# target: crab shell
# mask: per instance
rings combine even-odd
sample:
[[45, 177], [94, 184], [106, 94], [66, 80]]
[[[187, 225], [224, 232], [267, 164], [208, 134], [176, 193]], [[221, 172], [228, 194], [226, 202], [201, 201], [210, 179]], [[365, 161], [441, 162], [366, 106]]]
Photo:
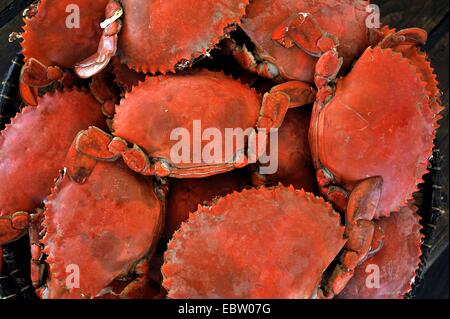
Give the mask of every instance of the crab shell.
[[[424, 236], [421, 232], [420, 218], [417, 214], [417, 208], [411, 204], [404, 207], [396, 214], [388, 218], [382, 219], [376, 222], [384, 232], [384, 245], [380, 252], [367, 260], [361, 265], [356, 270], [353, 277], [338, 297], [348, 299], [358, 298], [365, 299], [397, 299], [404, 298], [407, 293], [411, 291], [412, 284], [416, 276], [416, 272], [420, 265], [421, 247], [421, 243]], [[372, 268], [374, 265], [378, 267], [380, 276], [379, 287], [371, 288], [367, 287], [366, 282], [369, 276], [376, 275]]]
[[[224, 74], [206, 71], [183, 74], [149, 77], [124, 98], [116, 109], [116, 114], [113, 121], [113, 134], [141, 147], [151, 158], [164, 159], [173, 167], [173, 177], [196, 177], [196, 173], [204, 169], [214, 170], [218, 173], [225, 172], [228, 168], [227, 163], [233, 163], [234, 158], [225, 158], [226, 154], [224, 142], [222, 154], [212, 154], [212, 159], [215, 163], [206, 163], [203, 158], [197, 159], [198, 152], [192, 149], [196, 138], [194, 130], [194, 120], [200, 120], [202, 132], [208, 128], [219, 129], [224, 140], [226, 128], [240, 128], [244, 130], [255, 127], [258, 119], [261, 106], [261, 98], [256, 91]], [[171, 152], [176, 144], [181, 142], [181, 138], [170, 138], [174, 131], [181, 128], [190, 133], [190, 158], [189, 162], [171, 163]], [[202, 151], [210, 141], [202, 140], [201, 145]]]
[[168, 201], [165, 228], [164, 234], [170, 239], [173, 234], [180, 226], [184, 222], [189, 218], [189, 214], [193, 212], [197, 209], [198, 205], [202, 205], [210, 202], [216, 198], [242, 189], [249, 184], [242, 172], [236, 171], [222, 174], [200, 179], [175, 179], [171, 181], [168, 197]]
[[[49, 193], [54, 184], [54, 179], [58, 176], [58, 172], [63, 166], [67, 151], [78, 131], [92, 125], [105, 126], [99, 103], [88, 92], [75, 90], [68, 90], [51, 94], [47, 94], [38, 100], [38, 106], [24, 108], [0, 134], [0, 216], [7, 216], [19, 211], [26, 211], [31, 212], [38, 207]], [[2, 240], [2, 234], [0, 234], [0, 243]]]
[[256, 46], [257, 54], [262, 60], [273, 63], [278, 69], [283, 78], [289, 80], [298, 80], [313, 83], [314, 72], [317, 58], [307, 53], [297, 46], [286, 48], [272, 39], [273, 32], [285, 21], [293, 15], [300, 12], [311, 14], [323, 30], [336, 37], [339, 41], [338, 50], [340, 54], [344, 59], [344, 68], [348, 67], [353, 60], [362, 53], [369, 43], [368, 31], [365, 23], [367, 15], [366, 8], [370, 1], [338, 0], [324, 1], [308, 0], [258, 0], [251, 3], [247, 8], [246, 16], [242, 20], [241, 27]]
[[290, 109], [287, 113], [282, 125], [279, 129], [278, 134], [278, 168], [276, 173], [267, 176], [269, 183], [276, 186], [279, 182], [284, 185], [292, 185], [297, 189], [303, 189], [308, 192], [314, 192], [317, 188], [316, 183], [314, 166], [312, 160], [308, 139], [308, 133], [311, 114], [311, 107], [305, 107]]
[[315, 296], [325, 270], [339, 252], [345, 243], [343, 238], [344, 230], [340, 223], [339, 215], [322, 199], [308, 193], [280, 186], [281, 187], [244, 190], [240, 193], [234, 193], [218, 200], [212, 207], [200, 207], [175, 234], [165, 254], [165, 263], [162, 269], [164, 278], [163, 285], [168, 291], [168, 298], [310, 298]]
[[175, 72], [175, 66], [180, 62], [189, 62], [205, 54], [216, 45], [225, 34], [224, 29], [231, 24], [240, 22], [240, 18], [245, 14], [245, 8], [250, 0], [206, 0], [193, 3], [183, 0], [160, 1], [120, 0], [124, 9], [123, 27], [119, 35], [118, 49], [117, 53], [121, 61], [137, 71], [148, 73], [160, 73]]
[[[25, 58], [25, 62], [30, 58], [36, 59], [47, 66], [58, 66], [62, 68], [71, 69], [74, 65], [90, 56], [96, 52], [102, 33], [100, 26], [101, 21], [104, 19], [105, 9], [108, 0], [98, 0], [94, 1], [80, 0], [42, 0], [38, 6], [37, 14], [30, 19], [25, 19], [22, 47]], [[76, 15], [79, 19], [79, 28], [75, 27], [69, 27], [74, 21]]]
[[425, 55], [415, 48], [411, 48], [404, 52], [396, 52], [392, 50], [376, 47], [367, 49], [347, 76], [338, 81], [334, 94], [330, 101], [324, 104], [316, 103], [312, 117], [310, 131], [310, 143], [316, 169], [325, 168], [334, 176], [336, 184], [344, 187], [347, 191], [351, 191], [358, 182], [372, 176], [382, 176], [383, 186], [375, 217], [389, 216], [391, 212], [398, 211], [411, 198], [427, 169], [433, 146], [437, 121], [441, 118], [438, 114], [442, 109], [439, 104], [439, 93], [435, 76]]
[[[109, 291], [108, 287], [115, 279], [126, 276], [137, 262], [152, 254], [161, 232], [164, 219], [164, 203], [159, 200], [154, 191], [152, 180], [130, 171], [122, 161], [110, 162], [98, 162], [86, 182], [81, 184], [75, 182], [67, 175], [62, 176], [48, 199], [44, 213], [43, 227], [46, 232], [41, 242], [44, 247], [43, 252], [48, 255], [46, 262], [48, 264], [49, 278], [44, 296], [51, 299], [63, 297], [76, 298], [91, 298], [99, 296], [102, 291]], [[75, 264], [79, 270], [79, 288], [66, 289], [67, 268]]]

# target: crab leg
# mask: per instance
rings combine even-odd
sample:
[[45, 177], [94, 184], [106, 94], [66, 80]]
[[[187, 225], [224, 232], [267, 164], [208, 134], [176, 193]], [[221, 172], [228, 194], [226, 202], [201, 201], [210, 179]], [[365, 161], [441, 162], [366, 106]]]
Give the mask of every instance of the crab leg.
[[256, 57], [246, 48], [245, 44], [241, 47], [237, 45], [234, 41], [230, 39], [226, 44], [227, 48], [231, 51], [232, 55], [241, 66], [243, 68], [262, 77], [272, 79], [277, 79], [280, 75], [278, 68], [273, 64], [266, 61], [262, 62], [258, 62]]
[[287, 48], [290, 48], [295, 45], [311, 56], [320, 57], [323, 53], [328, 51], [333, 48], [337, 47], [339, 44], [338, 40], [332, 35], [324, 31], [320, 26], [316, 19], [309, 13], [300, 12], [294, 14], [280, 25], [272, 34], [272, 40], [276, 41], [281, 45]]
[[106, 20], [100, 25], [104, 30], [96, 53], [92, 56], [78, 63], [75, 67], [76, 74], [81, 78], [88, 78], [98, 73], [106, 67], [113, 56], [115, 56], [117, 50], [118, 34], [121, 31], [122, 23], [120, 19], [123, 14], [123, 9], [119, 1], [111, 0], [106, 7], [105, 12]]
[[[382, 188], [382, 177], [372, 177], [362, 181], [349, 193], [343, 188], [334, 185], [335, 181], [333, 174], [326, 169], [322, 168], [317, 170], [317, 178], [321, 193], [325, 195], [335, 206], [339, 210], [345, 212], [346, 235], [348, 239], [340, 262], [334, 270], [326, 286], [319, 296], [323, 298], [331, 298], [341, 292], [353, 275], [354, 269], [370, 255], [375, 253], [381, 248], [382, 235], [376, 225], [372, 222], [377, 208]], [[321, 107], [325, 104], [331, 93], [330, 89], [328, 84], [334, 81], [342, 65], [342, 60], [339, 56], [336, 49], [332, 48], [331, 50], [324, 53], [319, 59], [316, 66], [315, 82], [319, 89], [316, 103], [320, 113]], [[316, 158], [316, 166], [320, 166], [320, 160]]]
[[90, 174], [95, 165], [95, 161], [115, 161], [121, 156], [126, 164], [133, 170], [144, 175], [151, 176], [158, 176], [162, 177], [170, 175], [171, 171], [167, 163], [159, 161], [152, 163], [144, 151], [135, 145], [131, 148], [128, 147], [128, 143], [120, 138], [112, 136], [95, 127], [91, 127], [87, 130], [83, 131], [78, 134], [70, 151], [67, 161], [67, 167], [69, 176], [76, 181], [82, 183]]
[[427, 41], [428, 35], [426, 31], [422, 29], [418, 28], [407, 28], [409, 29], [404, 29], [392, 34], [387, 35], [380, 43], [380, 47], [384, 49], [387, 48], [391, 48], [395, 49], [401, 46], [412, 46], [425, 45], [426, 41]]
[[289, 108], [300, 107], [314, 102], [316, 91], [307, 83], [299, 81], [290, 81], [273, 87], [270, 92], [265, 94], [263, 97], [262, 105], [257, 125], [258, 128], [263, 128], [267, 129], [280, 127]]
[[38, 89], [44, 87], [48, 86], [57, 81], [61, 82], [64, 87], [68, 87], [73, 86], [74, 79], [72, 75], [66, 72], [63, 72], [58, 66], [52, 66], [48, 67], [39, 61], [31, 57], [24, 65], [21, 70], [19, 86], [21, 95], [24, 102], [28, 105], [33, 106], [37, 106]]
[[382, 181], [381, 177], [373, 177], [360, 182], [351, 193], [349, 197], [345, 218], [346, 222], [346, 236], [348, 239], [339, 263], [334, 270], [323, 292], [323, 297], [329, 298], [339, 294], [345, 287], [353, 275], [355, 268], [365, 260], [370, 254], [374, 254], [381, 249], [383, 236], [381, 230], [372, 220], [375, 214], [381, 194], [382, 186]]

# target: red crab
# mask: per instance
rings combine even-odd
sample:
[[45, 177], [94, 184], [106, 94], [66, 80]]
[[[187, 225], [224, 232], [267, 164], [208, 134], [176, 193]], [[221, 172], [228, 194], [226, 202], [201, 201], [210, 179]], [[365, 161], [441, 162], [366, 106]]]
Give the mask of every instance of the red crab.
[[[407, 29], [397, 32], [391, 32], [377, 46], [368, 48], [356, 63], [350, 73], [342, 79], [335, 80], [342, 61], [335, 49], [324, 54], [317, 64], [315, 82], [319, 89], [313, 112], [309, 136], [315, 166], [317, 170], [317, 178], [321, 192], [341, 210], [346, 211], [346, 221], [354, 232], [348, 234], [351, 243], [352, 234], [361, 242], [358, 250], [348, 251], [336, 269], [337, 282], [344, 282], [351, 278], [354, 268], [365, 257], [370, 245], [375, 226], [370, 221], [397, 211], [411, 198], [423, 176], [426, 172], [441, 108], [439, 101], [440, 94], [435, 77], [426, 56], [417, 48], [417, 44], [423, 44], [426, 40], [426, 32], [420, 29]], [[329, 287], [329, 295], [337, 294], [343, 286]], [[356, 202], [363, 208], [358, 211], [353, 210]]]
[[337, 48], [340, 54], [344, 59], [344, 68], [348, 67], [353, 60], [363, 52], [370, 42], [370, 33], [376, 33], [376, 30], [369, 31], [366, 25], [368, 1], [338, 0], [325, 1], [309, 0], [258, 0], [251, 3], [247, 8], [247, 12], [240, 26], [250, 38], [257, 48], [254, 54], [245, 47], [236, 47], [232, 44], [233, 54], [243, 67], [264, 77], [286, 80], [297, 80], [313, 83], [313, 79], [316, 62], [321, 55], [333, 47]]
[[13, 240], [25, 233], [29, 220], [28, 213], [39, 207], [50, 191], [59, 170], [63, 166], [67, 151], [77, 133], [90, 125], [97, 125], [104, 126], [104, 122], [99, 105], [92, 95], [84, 91], [74, 90], [67, 90], [63, 92], [57, 92], [53, 94], [47, 94], [38, 99], [38, 106], [24, 108], [1, 133], [0, 140], [0, 245]]
[[227, 27], [239, 22], [244, 13], [249, 0], [207, 0], [194, 3], [183, 0], [159, 1], [125, 0], [117, 1], [111, 0], [110, 4], [115, 5], [115, 9], [108, 12], [104, 24], [105, 29], [96, 54], [79, 63], [76, 68], [77, 74], [83, 78], [90, 77], [107, 65], [116, 52], [121, 61], [137, 71], [147, 73], [160, 73], [174, 72], [178, 69], [182, 69], [190, 65], [192, 61], [205, 54], [217, 44], [220, 40], [228, 34]]
[[[113, 160], [120, 155], [131, 169], [146, 175], [168, 176], [178, 178], [200, 178], [226, 172], [249, 164], [247, 157], [243, 152], [245, 145], [238, 145], [232, 149], [233, 153], [224, 151], [211, 154], [211, 159], [205, 160], [202, 154], [209, 141], [201, 140], [201, 152], [196, 149], [189, 153], [189, 158], [176, 162], [172, 161], [174, 147], [180, 144], [173, 137], [173, 133], [181, 129], [190, 134], [190, 146], [195, 143], [194, 121], [201, 121], [201, 129], [213, 128], [219, 131], [222, 137], [226, 137], [226, 128], [246, 130], [250, 128], [267, 129], [263, 135], [270, 129], [279, 127], [288, 108], [310, 103], [314, 97], [314, 91], [310, 86], [293, 82], [288, 82], [275, 87], [261, 99], [256, 91], [221, 73], [202, 71], [185, 74], [149, 77], [122, 100], [113, 121], [113, 137], [93, 128], [78, 136], [77, 147], [79, 151], [97, 159]], [[135, 145], [129, 149], [127, 141]]]
[[303, 108], [290, 109], [287, 113], [282, 125], [278, 132], [278, 168], [276, 173], [268, 175], [262, 175], [255, 171], [253, 177], [253, 184], [256, 186], [263, 184], [267, 184], [276, 185], [281, 182], [284, 185], [292, 185], [297, 189], [303, 189], [311, 193], [317, 189], [315, 176], [315, 172], [310, 151], [308, 139], [308, 132], [311, 115], [311, 108], [305, 107]]
[[[388, 35], [379, 45], [367, 50], [358, 61], [348, 76], [334, 82], [336, 71], [341, 64], [336, 51], [329, 51], [318, 64], [316, 82], [320, 90], [314, 108], [310, 131], [310, 142], [318, 177], [323, 193], [330, 198], [345, 199], [352, 186], [370, 176], [379, 176], [383, 178], [383, 195], [376, 211], [376, 217], [389, 216], [389, 212], [398, 210], [411, 196], [425, 172], [432, 149], [435, 132], [442, 108], [436, 78], [425, 54], [415, 46], [426, 41], [426, 32], [420, 29], [408, 29]], [[402, 161], [397, 161], [403, 154], [410, 154], [414, 150], [414, 155]], [[373, 161], [366, 160], [354, 161], [350, 166], [348, 160], [374, 158]], [[380, 76], [391, 81], [379, 81]], [[400, 123], [408, 124], [405, 128]]]
[[[132, 172], [120, 161], [109, 163], [96, 161], [79, 154], [73, 147], [69, 151], [67, 162], [67, 171], [61, 175], [51, 195], [46, 202], [45, 210], [32, 216], [32, 227], [30, 227], [30, 237], [32, 249], [32, 280], [41, 298], [82, 298], [113, 297], [119, 287], [119, 297], [126, 298], [147, 295], [153, 291], [149, 285], [149, 259], [153, 253], [161, 233], [164, 220], [164, 190], [159, 188], [152, 180]], [[81, 166], [85, 168], [83, 183], [78, 180], [77, 170]], [[78, 280], [67, 279], [72, 270], [78, 276]], [[129, 283], [120, 287], [118, 279]], [[47, 278], [42, 277], [47, 266], [48, 274]], [[68, 287], [67, 283], [79, 282], [74, 286]], [[39, 234], [44, 234], [42, 239]]]
[[[411, 286], [416, 276], [416, 272], [420, 265], [421, 247], [421, 243], [424, 236], [421, 232], [420, 217], [416, 214], [417, 208], [410, 204], [402, 208], [399, 212], [388, 218], [384, 218], [376, 222], [384, 232], [384, 244], [382, 249], [374, 256], [368, 259], [356, 269], [354, 276], [343, 291], [336, 297], [340, 298], [389, 299], [397, 299], [404, 298], [407, 293], [411, 291]], [[379, 281], [368, 276], [379, 276]], [[379, 283], [379, 286], [370, 286]], [[369, 280], [369, 288], [367, 283]]]
[[234, 171], [226, 174], [222, 174], [201, 179], [179, 179], [170, 181], [170, 190], [168, 196], [168, 201], [165, 228], [165, 234], [169, 239], [183, 222], [187, 220], [190, 213], [195, 211], [199, 205], [213, 201], [216, 197], [225, 195], [242, 189], [249, 184], [242, 171]]
[[83, 0], [43, 0], [32, 10], [28, 10], [25, 21], [22, 46], [25, 59], [25, 64], [22, 70], [20, 85], [23, 100], [29, 105], [36, 105], [38, 89], [49, 85], [56, 81], [62, 82], [65, 87], [70, 86], [75, 79], [64, 70], [72, 70], [76, 63], [81, 61], [95, 53], [102, 34], [100, 24], [105, 15], [105, 10], [108, 0], [87, 1]]
[[320, 288], [323, 274], [345, 244], [344, 229], [341, 225], [339, 216], [328, 203], [312, 194], [289, 187], [279, 187], [244, 190], [240, 193], [234, 193], [220, 199], [211, 207], [200, 207], [174, 235], [165, 254], [165, 263], [162, 269], [164, 278], [163, 285], [168, 291], [168, 298], [312, 298], [321, 295]]

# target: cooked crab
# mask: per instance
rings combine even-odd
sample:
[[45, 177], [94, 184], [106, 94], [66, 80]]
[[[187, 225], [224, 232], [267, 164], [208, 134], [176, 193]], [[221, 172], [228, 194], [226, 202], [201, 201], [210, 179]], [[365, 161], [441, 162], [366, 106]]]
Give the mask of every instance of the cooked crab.
[[97, 46], [102, 33], [100, 23], [104, 18], [105, 10], [108, 0], [89, 1], [83, 0], [43, 0], [32, 10], [28, 10], [25, 21], [22, 45], [25, 58], [25, 64], [21, 72], [20, 87], [23, 100], [29, 105], [36, 105], [39, 88], [48, 86], [56, 81], [60, 81], [64, 87], [71, 87], [76, 77], [69, 72], [65, 72], [73, 69], [76, 63], [85, 59], [96, 52]]
[[110, 6], [115, 9], [107, 11], [106, 19], [103, 25], [105, 29], [96, 54], [79, 63], [76, 67], [77, 74], [83, 78], [89, 77], [98, 72], [108, 64], [111, 58], [117, 54], [121, 61], [137, 71], [147, 73], [161, 73], [174, 72], [190, 65], [192, 61], [209, 52], [220, 40], [228, 34], [228, 27], [239, 22], [244, 13], [249, 0], [208, 0], [192, 3], [182, 0], [160, 1], [125, 0], [118, 1], [110, 0]]
[[250, 3], [240, 26], [250, 38], [256, 48], [255, 52], [251, 52], [245, 45], [241, 47], [229, 42], [233, 50], [233, 54], [243, 67], [262, 76], [279, 80], [295, 80], [313, 83], [315, 67], [319, 57], [334, 46], [344, 59], [343, 68], [347, 68], [355, 58], [359, 56], [369, 44], [373, 36], [377, 35], [379, 31], [367, 28], [366, 23], [368, 15], [366, 8], [370, 1], [336, 0], [327, 1], [305, 0], [260, 0]]
[[[104, 296], [127, 298], [139, 296], [147, 296], [154, 291], [149, 283], [149, 259], [153, 253], [162, 231], [165, 204], [164, 193], [152, 180], [132, 172], [120, 160], [112, 163], [98, 162], [77, 153], [73, 146], [69, 152], [67, 160], [67, 171], [62, 174], [46, 203], [44, 211], [33, 215], [30, 230], [30, 237], [32, 253], [31, 267], [33, 284], [38, 288], [37, 293], [41, 298], [99, 298]], [[89, 173], [82, 182], [71, 178], [74, 166], [86, 165], [90, 167]], [[126, 283], [121, 286], [119, 280]]]
[[[130, 168], [145, 175], [168, 176], [178, 178], [200, 178], [222, 173], [246, 166], [251, 161], [246, 153], [245, 141], [236, 142], [227, 149], [226, 137], [230, 129], [246, 132], [251, 131], [245, 138], [252, 137], [257, 141], [252, 149], [255, 160], [265, 147], [270, 131], [279, 127], [288, 108], [303, 105], [313, 101], [315, 92], [310, 86], [293, 81], [276, 86], [261, 99], [256, 91], [223, 74], [203, 70], [184, 74], [153, 77], [149, 77], [122, 100], [113, 121], [113, 137], [95, 128], [91, 128], [79, 136], [77, 147], [78, 151], [96, 159], [111, 160], [121, 156]], [[190, 142], [187, 151], [179, 157], [178, 147], [185, 142]], [[211, 147], [211, 140], [214, 136], [221, 143], [219, 147]], [[214, 135], [206, 139], [203, 130], [214, 129]], [[198, 136], [195, 128], [201, 133], [200, 140], [196, 140]], [[127, 142], [133, 143], [134, 147], [129, 148]], [[200, 121], [201, 127], [196, 126]], [[197, 142], [202, 145], [195, 146]]]
[[321, 296], [321, 283], [323, 274], [345, 244], [344, 234], [345, 230], [341, 224], [339, 214], [334, 211], [331, 205], [309, 193], [280, 186], [279, 187], [244, 190], [221, 198], [212, 206], [200, 207], [174, 235], [165, 254], [165, 263], [162, 268], [164, 278], [163, 285], [168, 291], [168, 298], [312, 298]]
[[[390, 35], [378, 45], [367, 49], [347, 76], [335, 81], [335, 75], [341, 61], [336, 51], [331, 51], [319, 61], [316, 73], [316, 82], [319, 88], [318, 97], [314, 108], [310, 131], [310, 142], [319, 182], [323, 194], [339, 206], [345, 208], [346, 199], [354, 186], [373, 177], [380, 177], [383, 181], [383, 190], [374, 217], [389, 216], [390, 212], [396, 211], [410, 199], [427, 170], [428, 159], [431, 155], [437, 122], [441, 117], [440, 94], [435, 76], [425, 54], [416, 47], [417, 41], [426, 42], [426, 32], [419, 29], [407, 29]], [[400, 44], [395, 40], [403, 40]]]
[[71, 90], [47, 94], [38, 99], [38, 106], [24, 108], [1, 133], [0, 138], [0, 207], [0, 245], [16, 239], [25, 233], [29, 222], [29, 217], [28, 213], [41, 206], [42, 202], [49, 193], [59, 170], [63, 167], [67, 151], [78, 131], [92, 125], [105, 126], [99, 103], [87, 91]]
[[[369, 221], [397, 211], [412, 197], [427, 170], [428, 160], [432, 153], [433, 142], [440, 110], [440, 94], [435, 76], [425, 54], [420, 51], [417, 45], [426, 42], [426, 32], [420, 29], [407, 29], [397, 32], [389, 32], [383, 40], [374, 47], [369, 47], [356, 63], [350, 73], [343, 78], [335, 80], [342, 61], [337, 51], [333, 49], [323, 55], [317, 64], [315, 82], [319, 89], [312, 116], [310, 131], [310, 141], [318, 183], [322, 194], [340, 210], [346, 212], [346, 222], [352, 223], [358, 240], [362, 243], [358, 251], [349, 252], [343, 259], [352, 259], [352, 267], [341, 264], [336, 267], [336, 274], [343, 282], [350, 279], [357, 264], [366, 257], [367, 247], [372, 241], [374, 225]], [[349, 217], [349, 210], [353, 211], [356, 202], [364, 208]], [[329, 287], [330, 296], [338, 293], [342, 287]], [[359, 223], [354, 223], [353, 217], [359, 218]]]

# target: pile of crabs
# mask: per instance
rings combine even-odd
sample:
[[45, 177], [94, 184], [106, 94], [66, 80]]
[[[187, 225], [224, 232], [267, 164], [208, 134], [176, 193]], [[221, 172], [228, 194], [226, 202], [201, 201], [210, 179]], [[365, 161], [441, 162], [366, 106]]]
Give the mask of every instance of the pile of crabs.
[[[413, 196], [427, 171], [442, 107], [436, 77], [421, 47], [427, 40], [426, 32], [415, 27], [398, 31], [387, 26], [369, 27], [368, 0], [204, 0], [193, 3], [182, 0], [153, 1], [135, 0], [42, 0], [24, 11], [24, 32], [20, 35], [25, 61], [20, 77], [20, 91], [24, 106], [0, 134], [0, 246], [28, 235], [31, 249], [31, 281], [40, 298], [403, 298], [410, 290], [420, 263], [423, 235]], [[184, 128], [191, 132], [197, 120], [222, 132], [227, 128], [253, 128], [262, 133], [260, 150], [271, 147], [267, 132], [278, 129], [278, 170], [272, 174], [261, 174], [261, 162], [248, 160], [245, 151], [216, 155], [216, 161], [172, 161], [173, 129]], [[196, 141], [205, 147], [209, 141]]]

